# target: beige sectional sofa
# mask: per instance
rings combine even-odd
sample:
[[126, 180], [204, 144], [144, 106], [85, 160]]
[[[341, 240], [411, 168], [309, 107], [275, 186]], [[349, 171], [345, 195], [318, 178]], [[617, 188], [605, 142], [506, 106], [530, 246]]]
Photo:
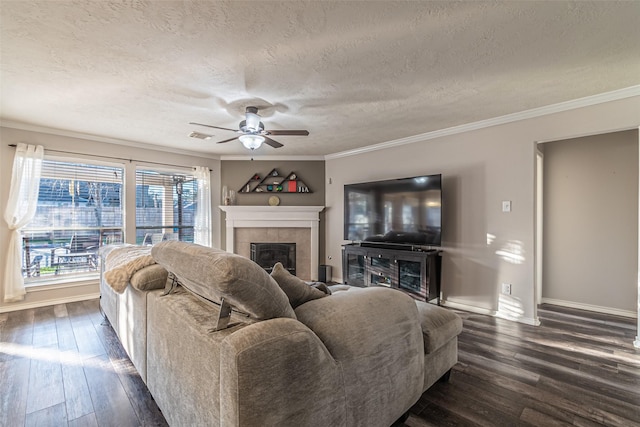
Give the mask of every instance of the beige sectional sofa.
[[[460, 318], [449, 310], [414, 300], [399, 291], [386, 288], [360, 288], [338, 287], [328, 296], [308, 291], [309, 285], [299, 288], [295, 277], [271, 276], [248, 259], [218, 250], [180, 242], [165, 242], [154, 246], [152, 253], [156, 261], [182, 284], [166, 296], [162, 290], [140, 290], [131, 285], [118, 294], [105, 280], [101, 280], [101, 307], [170, 425], [175, 426], [389, 426], [406, 412], [433, 383], [448, 373], [457, 360], [457, 336], [463, 327]], [[222, 297], [234, 307], [228, 328], [214, 331]]]

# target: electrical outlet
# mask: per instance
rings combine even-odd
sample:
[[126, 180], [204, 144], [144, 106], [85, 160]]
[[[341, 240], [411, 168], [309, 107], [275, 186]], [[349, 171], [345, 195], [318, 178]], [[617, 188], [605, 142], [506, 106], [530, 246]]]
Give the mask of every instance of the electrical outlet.
[[511, 284], [507, 283], [502, 283], [502, 289], [501, 293], [505, 295], [511, 295]]

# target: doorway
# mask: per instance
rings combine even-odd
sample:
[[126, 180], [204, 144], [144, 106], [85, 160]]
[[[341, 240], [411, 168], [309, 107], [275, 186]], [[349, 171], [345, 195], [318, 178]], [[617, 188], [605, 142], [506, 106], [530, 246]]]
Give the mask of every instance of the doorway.
[[640, 162], [638, 129], [541, 143], [537, 144], [536, 157], [536, 188], [535, 237], [536, 241], [535, 290], [537, 304], [546, 303], [637, 318], [640, 311], [638, 292], [639, 247], [638, 168]]

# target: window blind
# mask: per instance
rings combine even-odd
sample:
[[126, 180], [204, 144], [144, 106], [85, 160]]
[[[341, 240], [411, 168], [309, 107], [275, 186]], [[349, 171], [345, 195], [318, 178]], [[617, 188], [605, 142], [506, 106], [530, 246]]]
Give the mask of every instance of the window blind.
[[36, 213], [32, 221], [21, 230], [23, 238], [23, 274], [32, 281], [59, 275], [97, 274], [99, 266], [97, 253], [99, 247], [105, 244], [122, 242], [124, 221], [123, 198], [124, 170], [120, 167], [44, 159], [42, 168]]
[[163, 240], [176, 240], [193, 242], [198, 183], [192, 174], [148, 169], [137, 169], [136, 174], [136, 239], [138, 244], [151, 244]]
[[34, 220], [29, 224], [28, 228], [63, 228], [68, 229], [94, 227], [123, 227], [123, 208], [122, 199], [123, 177], [123, 168], [107, 166], [44, 160], [43, 164], [39, 195], [38, 206]]

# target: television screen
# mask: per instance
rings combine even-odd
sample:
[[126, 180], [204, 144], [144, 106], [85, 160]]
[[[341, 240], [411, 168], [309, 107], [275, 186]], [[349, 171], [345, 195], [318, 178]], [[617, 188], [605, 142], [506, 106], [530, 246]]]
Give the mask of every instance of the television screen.
[[441, 246], [441, 207], [442, 201], [441, 174], [344, 185], [344, 240], [364, 241], [437, 246]]

